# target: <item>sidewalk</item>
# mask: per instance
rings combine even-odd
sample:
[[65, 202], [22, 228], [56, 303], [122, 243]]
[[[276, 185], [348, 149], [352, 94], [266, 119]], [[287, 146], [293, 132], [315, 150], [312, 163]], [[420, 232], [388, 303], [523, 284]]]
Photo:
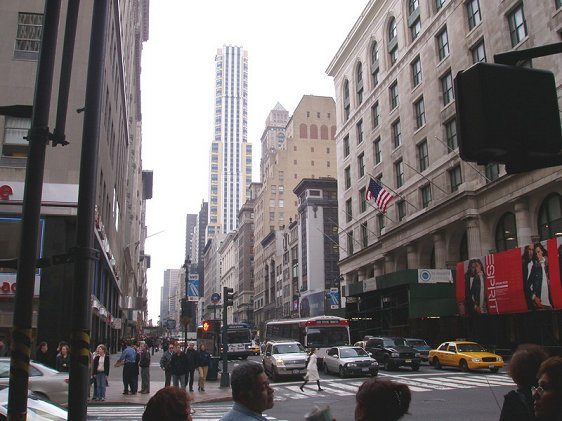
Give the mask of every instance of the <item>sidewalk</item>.
[[[101, 405], [110, 403], [113, 404], [117, 403], [140, 404], [144, 405], [157, 391], [164, 387], [164, 381], [151, 381], [150, 386], [150, 393], [145, 394], [137, 393], [134, 395], [123, 395], [123, 383], [112, 380], [109, 387], [106, 388], [106, 398], [105, 402], [89, 401], [88, 404], [99, 404]], [[231, 388], [220, 388], [220, 375], [218, 381], [207, 381], [204, 392], [195, 391], [191, 393], [194, 403], [223, 402], [232, 400]]]
[[[118, 358], [120, 354], [113, 354], [110, 356], [112, 366], [109, 381], [109, 387], [106, 388], [106, 398], [104, 402], [93, 401], [89, 400], [87, 405], [120, 404], [132, 404], [145, 405], [152, 396], [159, 390], [164, 387], [164, 380], [150, 382], [150, 393], [145, 394], [137, 393], [134, 395], [123, 395], [123, 384], [121, 378], [122, 368], [114, 368], [113, 365]], [[191, 393], [194, 403], [219, 402], [232, 401], [231, 388], [220, 388], [220, 371], [217, 380], [213, 381], [207, 380], [204, 393], [196, 390]], [[139, 392], [141, 384], [139, 375]], [[193, 386], [197, 388], [197, 381]], [[93, 396], [93, 387], [90, 394]], [[118, 376], [114, 375], [118, 372]], [[159, 360], [160, 356], [156, 359]]]

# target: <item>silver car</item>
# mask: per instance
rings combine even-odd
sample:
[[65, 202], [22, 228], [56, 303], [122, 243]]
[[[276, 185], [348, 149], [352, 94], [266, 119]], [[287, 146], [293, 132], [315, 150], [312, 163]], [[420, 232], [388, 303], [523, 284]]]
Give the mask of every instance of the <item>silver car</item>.
[[[37, 395], [60, 405], [66, 405], [68, 402], [68, 373], [63, 373], [32, 360], [29, 369], [29, 384], [28, 389]], [[9, 386], [10, 366], [10, 358], [2, 357], [0, 360], [0, 385]]]
[[304, 347], [299, 342], [293, 341], [270, 341], [265, 345], [265, 349], [263, 355], [263, 364], [265, 372], [275, 381], [281, 377], [298, 376], [302, 375], [306, 373], [306, 363], [308, 356]]
[[366, 375], [377, 376], [379, 368], [377, 361], [373, 358], [363, 348], [356, 346], [343, 346], [330, 348], [327, 352], [323, 362], [323, 366], [325, 374], [334, 373], [338, 373], [343, 378], [349, 375]]
[[[51, 402], [42, 399], [30, 391], [28, 394], [27, 405], [27, 421], [63, 421], [68, 420], [68, 411], [65, 409]], [[7, 419], [8, 413], [8, 400], [9, 388], [7, 387], [0, 390], [0, 420], [4, 420]], [[1, 389], [5, 386], [0, 386]]]

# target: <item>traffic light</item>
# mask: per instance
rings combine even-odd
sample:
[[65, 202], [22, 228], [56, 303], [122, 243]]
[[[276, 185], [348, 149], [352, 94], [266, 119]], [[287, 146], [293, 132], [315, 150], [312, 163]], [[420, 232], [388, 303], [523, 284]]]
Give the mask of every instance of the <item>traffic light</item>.
[[225, 287], [223, 289], [223, 305], [225, 308], [231, 306], [233, 306], [234, 292], [233, 288]]
[[203, 331], [206, 332], [206, 333], [211, 331], [212, 326], [210, 322], [206, 320], [202, 322], [202, 325]]

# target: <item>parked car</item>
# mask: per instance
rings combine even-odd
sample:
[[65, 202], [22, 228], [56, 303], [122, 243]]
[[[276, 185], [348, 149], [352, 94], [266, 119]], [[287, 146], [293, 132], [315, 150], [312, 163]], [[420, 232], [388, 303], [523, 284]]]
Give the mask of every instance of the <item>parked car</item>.
[[[66, 405], [68, 402], [68, 373], [63, 373], [32, 360], [29, 369], [29, 384], [28, 389], [32, 391], [38, 396], [54, 402], [60, 405]], [[0, 357], [0, 385], [9, 386], [10, 368], [10, 357]]]
[[266, 344], [262, 359], [265, 372], [275, 381], [282, 377], [298, 376], [306, 373], [306, 368], [308, 356], [304, 347], [298, 341], [271, 341]]
[[261, 352], [261, 350], [260, 345], [258, 345], [254, 343], [250, 346], [250, 350], [252, 353], [252, 355], [256, 355], [259, 356]]
[[504, 362], [502, 357], [487, 351], [483, 346], [475, 342], [463, 341], [451, 341], [442, 343], [437, 349], [429, 351], [429, 361], [436, 369], [440, 369], [444, 366], [448, 366], [457, 367], [464, 371], [475, 369], [488, 369], [494, 373], [504, 366]]
[[405, 339], [400, 337], [376, 337], [366, 341], [365, 350], [373, 355], [371, 356], [376, 359], [379, 364], [383, 364], [385, 370], [390, 370], [402, 366], [408, 366], [415, 371], [419, 370], [421, 362], [420, 353], [408, 345]]
[[431, 348], [424, 339], [414, 338], [405, 338], [408, 345], [413, 348], [420, 353], [421, 360], [424, 362], [428, 362], [428, 358], [429, 352]]
[[349, 375], [367, 375], [376, 376], [378, 373], [378, 362], [368, 354], [363, 348], [354, 346], [341, 346], [328, 349], [322, 365], [326, 374], [333, 373], [338, 373], [343, 378]]
[[[30, 391], [28, 395], [27, 404], [27, 421], [64, 421], [68, 419], [68, 414], [67, 410], [49, 401], [43, 399]], [[0, 391], [0, 421], [4, 421], [8, 419], [8, 399], [9, 387], [0, 386], [2, 388]]]

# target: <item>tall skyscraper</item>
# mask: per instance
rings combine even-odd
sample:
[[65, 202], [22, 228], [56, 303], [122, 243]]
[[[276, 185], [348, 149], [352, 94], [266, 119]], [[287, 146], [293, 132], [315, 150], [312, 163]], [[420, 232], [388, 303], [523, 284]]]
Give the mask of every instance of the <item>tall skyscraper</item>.
[[242, 47], [234, 46], [223, 46], [217, 53], [215, 60], [216, 89], [215, 108], [215, 131], [210, 153], [209, 210], [209, 222], [207, 228], [207, 238], [213, 238], [218, 232], [227, 233], [236, 229], [238, 225], [238, 211], [246, 200], [246, 190], [251, 182], [252, 174], [252, 146], [247, 142], [248, 72], [248, 60], [247, 53]]

